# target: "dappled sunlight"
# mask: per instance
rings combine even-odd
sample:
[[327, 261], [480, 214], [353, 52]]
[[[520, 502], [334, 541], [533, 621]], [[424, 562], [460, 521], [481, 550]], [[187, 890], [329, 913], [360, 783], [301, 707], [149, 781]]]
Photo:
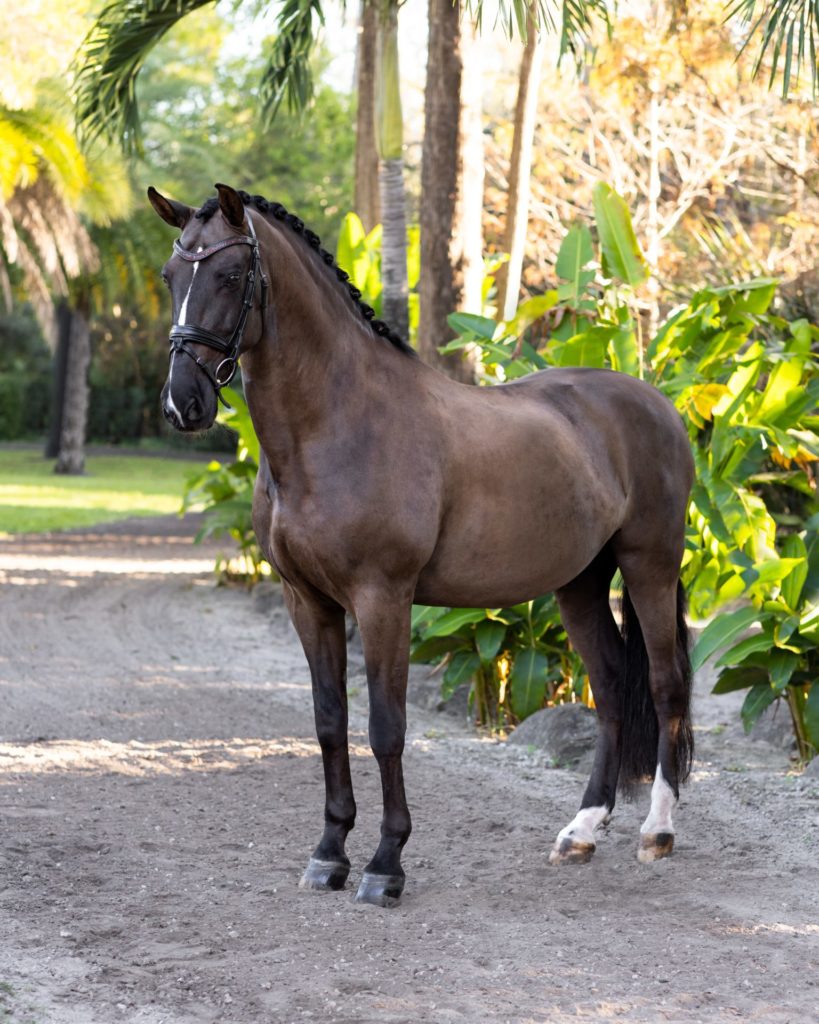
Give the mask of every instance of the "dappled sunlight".
[[772, 922], [768, 923], [759, 923], [752, 925], [745, 925], [725, 926], [724, 933], [734, 935], [749, 935], [773, 934], [799, 936], [819, 935], [819, 924], [792, 925], [779, 922]]
[[[194, 771], [231, 771], [273, 757], [312, 757], [321, 754], [317, 741], [296, 737], [282, 737], [274, 739], [240, 737], [227, 740], [215, 739], [200, 739], [114, 742], [102, 739], [96, 740], [64, 739], [22, 743], [0, 743], [0, 785], [11, 785], [20, 781], [21, 776], [53, 773], [116, 774], [139, 777], [173, 775]], [[352, 756], [369, 756], [369, 748], [352, 744], [350, 750]]]
[[[6, 578], [9, 571], [23, 572], [27, 571], [61, 573], [75, 577], [86, 577], [98, 574], [127, 575], [135, 579], [144, 579], [150, 576], [174, 574], [213, 574], [213, 557], [160, 559], [127, 558], [112, 556], [17, 554], [5, 552], [0, 555], [0, 582], [11, 582]], [[31, 584], [33, 580], [23, 577], [16, 577], [22, 584]], [[36, 576], [33, 582], [43, 582], [43, 576]]]

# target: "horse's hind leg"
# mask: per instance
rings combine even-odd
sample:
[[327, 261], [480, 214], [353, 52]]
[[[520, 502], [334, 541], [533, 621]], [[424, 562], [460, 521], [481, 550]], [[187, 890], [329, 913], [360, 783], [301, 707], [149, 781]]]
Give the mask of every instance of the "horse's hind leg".
[[[641, 862], [650, 862], [669, 855], [673, 851], [674, 831], [671, 814], [679, 795], [679, 786], [689, 774], [693, 745], [689, 719], [690, 681], [684, 594], [678, 576], [679, 559], [631, 552], [617, 557], [627, 589], [624, 594], [624, 621], [627, 649], [644, 646], [648, 664], [648, 683], [657, 721], [648, 728], [647, 713], [630, 717], [635, 728], [624, 751], [626, 781], [637, 781], [641, 775], [654, 773], [650, 812], [642, 826], [638, 857]], [[647, 740], [650, 736], [656, 740], [654, 748], [648, 749]]]
[[311, 672], [316, 731], [322, 754], [326, 791], [324, 832], [300, 881], [300, 889], [336, 890], [344, 888], [351, 865], [345, 853], [345, 838], [354, 825], [356, 810], [351, 779], [347, 736], [346, 641], [344, 609], [333, 603], [325, 603], [296, 591], [285, 582], [283, 586], [287, 606], [302, 643]]
[[552, 864], [581, 863], [589, 860], [595, 849], [595, 829], [608, 820], [614, 806], [620, 762], [621, 692], [624, 664], [624, 646], [609, 605], [609, 588], [615, 569], [614, 557], [607, 548], [590, 565], [567, 585], [556, 592], [562, 620], [572, 643], [582, 658], [589, 674], [598, 714], [598, 734], [592, 771], [578, 814], [558, 835], [549, 858]]

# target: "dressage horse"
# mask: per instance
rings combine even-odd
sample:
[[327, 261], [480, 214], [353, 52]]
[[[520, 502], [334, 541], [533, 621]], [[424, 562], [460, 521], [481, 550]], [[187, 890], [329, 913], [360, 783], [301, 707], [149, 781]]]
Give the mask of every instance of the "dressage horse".
[[[671, 812], [691, 765], [690, 678], [680, 568], [693, 463], [686, 432], [673, 406], [651, 386], [624, 374], [587, 368], [550, 369], [501, 386], [473, 387], [454, 382], [426, 364], [366, 306], [315, 234], [278, 204], [217, 184], [217, 195], [197, 210], [148, 190], [157, 214], [181, 233], [161, 274], [171, 290], [173, 313], [169, 375], [162, 392], [163, 414], [180, 431], [200, 431], [214, 423], [221, 388], [232, 378], [241, 355], [244, 390], [262, 451], [252, 507], [258, 543], [282, 579], [285, 601], [309, 663], [326, 790], [324, 830], [300, 883], [304, 889], [341, 889], [351, 868], [344, 846], [356, 816], [348, 750], [345, 611], [354, 616], [361, 634], [370, 701], [369, 737], [381, 773], [383, 804], [380, 843], [363, 876], [355, 899], [385, 907], [398, 903], [405, 884], [400, 855], [412, 829], [402, 775], [411, 604], [487, 607], [510, 606], [555, 590], [565, 629], [588, 670], [600, 722], [593, 769], [577, 815], [558, 834], [549, 858], [555, 864], [587, 861], [595, 849], [595, 832], [611, 816], [617, 788], [653, 775], [650, 813], [642, 826], [637, 857], [645, 863], [670, 854], [673, 844]], [[610, 584], [618, 567], [625, 585], [622, 632], [610, 608]]]

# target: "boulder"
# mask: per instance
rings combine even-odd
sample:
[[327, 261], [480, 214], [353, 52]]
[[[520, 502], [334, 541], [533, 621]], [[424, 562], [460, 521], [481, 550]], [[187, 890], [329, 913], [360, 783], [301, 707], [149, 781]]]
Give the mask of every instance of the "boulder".
[[812, 780], [819, 780], [819, 756], [816, 756], [809, 762], [804, 771], [803, 776]]
[[459, 686], [450, 699], [445, 702], [441, 696], [442, 672], [434, 666], [419, 664], [411, 664], [409, 670], [407, 698], [410, 702], [427, 710], [446, 713], [465, 721], [469, 713], [468, 702], [470, 683]]
[[584, 767], [591, 763], [597, 732], [597, 715], [583, 704], [563, 704], [541, 710], [524, 720], [512, 733], [507, 742], [514, 746], [532, 747], [545, 753], [557, 767]]
[[751, 729], [750, 736], [752, 740], [767, 742], [780, 749], [789, 750], [795, 748], [795, 740], [790, 712], [784, 700], [777, 700], [764, 710]]

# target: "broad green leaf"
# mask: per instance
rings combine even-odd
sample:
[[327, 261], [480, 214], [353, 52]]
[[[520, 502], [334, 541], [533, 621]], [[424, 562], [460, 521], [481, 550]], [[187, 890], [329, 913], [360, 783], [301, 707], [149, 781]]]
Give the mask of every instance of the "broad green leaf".
[[524, 719], [542, 707], [546, 691], [546, 675], [548, 668], [548, 661], [545, 655], [533, 647], [528, 647], [516, 655], [509, 677], [512, 708], [519, 719]]
[[759, 651], [768, 650], [774, 645], [771, 635], [766, 631], [747, 638], [724, 653], [716, 663], [717, 667], [725, 665], [740, 665], [745, 658]]
[[552, 346], [552, 351], [556, 365], [563, 367], [583, 367], [604, 368], [606, 363], [606, 352], [612, 337], [616, 332], [616, 328], [606, 327], [594, 327], [583, 333], [574, 336], [564, 342]]
[[790, 609], [796, 611], [808, 571], [808, 553], [804, 540], [797, 534], [790, 534], [786, 539], [782, 547], [783, 554], [789, 558], [799, 559], [797, 564], [783, 581], [781, 589], [782, 596]]
[[479, 340], [492, 341], [498, 327], [495, 321], [490, 318], [464, 312], [456, 312], [448, 315], [447, 320], [450, 327], [459, 335], [468, 335]]
[[475, 637], [476, 647], [481, 659], [485, 663], [491, 662], [497, 655], [503, 641], [507, 628], [506, 624], [495, 619], [487, 619], [476, 626]]
[[635, 332], [630, 329], [621, 329], [616, 332], [611, 340], [612, 360], [612, 368], [632, 376], [640, 376], [640, 356], [638, 342]]
[[474, 651], [458, 651], [453, 656], [445, 671], [442, 683], [441, 692], [442, 697], [446, 700], [450, 698], [459, 685], [470, 680], [480, 668], [480, 659]]
[[735, 638], [745, 631], [755, 622], [759, 620], [760, 614], [756, 608], [746, 607], [733, 612], [718, 615], [703, 631], [693, 649], [691, 655], [692, 670], [696, 671], [717, 651], [723, 649], [733, 642]]
[[370, 267], [370, 257], [365, 244], [365, 232], [361, 221], [356, 213], [352, 212], [346, 214], [342, 222], [337, 247], [337, 263], [350, 277], [351, 282], [362, 292], [365, 288]]
[[793, 651], [777, 649], [773, 651], [768, 659], [768, 665], [771, 684], [776, 691], [781, 693], [788, 684], [800, 660], [800, 656]]
[[423, 663], [437, 660], [445, 654], [461, 649], [471, 649], [463, 638], [456, 636], [442, 636], [422, 640], [412, 646], [410, 660], [414, 663]]
[[646, 262], [636, 238], [627, 204], [608, 184], [601, 182], [593, 188], [593, 200], [597, 227], [601, 245], [603, 273], [607, 278], [616, 278], [634, 288], [648, 278], [648, 272]]
[[819, 643], [819, 603], [811, 603], [806, 606], [802, 613], [799, 623], [799, 635]]
[[764, 710], [777, 699], [778, 693], [766, 682], [755, 685], [748, 693], [741, 709], [741, 715], [745, 732], [749, 732]]
[[407, 279], [408, 287], [411, 291], [416, 288], [418, 284], [420, 276], [420, 225], [409, 225], [407, 228]]
[[742, 666], [723, 670], [720, 674], [718, 679], [711, 692], [716, 695], [720, 695], [762, 684], [768, 685], [768, 674], [763, 668], [756, 666]]
[[811, 687], [804, 707], [803, 718], [806, 731], [811, 743], [818, 752], [819, 750], [819, 682], [814, 682]]
[[449, 611], [433, 622], [425, 631], [425, 638], [446, 635], [457, 632], [465, 626], [478, 622], [486, 617], [485, 609], [457, 608]]
[[419, 625], [426, 621], [430, 621], [441, 616], [445, 613], [445, 609], [434, 606], [429, 606], [413, 605], [411, 612], [411, 625], [412, 629], [417, 629]]
[[591, 231], [584, 225], [575, 224], [571, 227], [562, 242], [559, 250], [555, 269], [558, 277], [567, 284], [559, 286], [558, 294], [561, 301], [570, 301], [572, 305], [576, 306], [588, 285], [594, 278], [594, 272], [583, 270], [594, 257]]

